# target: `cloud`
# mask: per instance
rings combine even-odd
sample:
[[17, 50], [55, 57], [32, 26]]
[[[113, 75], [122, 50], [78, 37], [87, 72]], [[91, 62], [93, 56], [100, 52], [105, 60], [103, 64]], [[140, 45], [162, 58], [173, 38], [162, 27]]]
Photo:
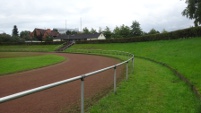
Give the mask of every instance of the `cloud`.
[[136, 20], [140, 23], [143, 30], [147, 32], [154, 27], [157, 30], [161, 31], [165, 29], [169, 31], [189, 27], [193, 25], [192, 20], [188, 20], [187, 18], [182, 16], [181, 13], [186, 6], [185, 1], [175, 0], [156, 0], [152, 1], [144, 0], [103, 0], [99, 1], [95, 0], [75, 0], [71, 1], [61, 0], [54, 1], [46, 0], [20, 0], [16, 1], [10, 0], [5, 1], [1, 0], [1, 4], [5, 4], [0, 7], [1, 12], [0, 17], [0, 29], [10, 34], [12, 30], [14, 25], [16, 25], [20, 31], [25, 30], [29, 30], [31, 31], [35, 28], [65, 28], [65, 23], [67, 20], [67, 27], [72, 28], [80, 28], [80, 18], [82, 18], [82, 27], [85, 27], [98, 29], [100, 26], [103, 30], [107, 26], [112, 29], [117, 26], [124, 24], [130, 27], [132, 21]]

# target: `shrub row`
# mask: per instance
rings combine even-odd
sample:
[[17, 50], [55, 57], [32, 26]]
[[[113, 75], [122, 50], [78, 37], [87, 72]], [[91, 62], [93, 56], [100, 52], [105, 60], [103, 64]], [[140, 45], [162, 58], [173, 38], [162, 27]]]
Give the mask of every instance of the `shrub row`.
[[201, 27], [193, 27], [185, 29], [169, 32], [167, 33], [154, 34], [152, 35], [147, 35], [141, 36], [130, 38], [113, 39], [105, 40], [95, 40], [85, 41], [81, 41], [75, 42], [79, 44], [84, 44], [91, 43], [89, 44], [96, 43], [121, 43], [138, 42], [152, 41], [161, 40], [169, 40], [183, 38], [200, 37], [201, 37]]

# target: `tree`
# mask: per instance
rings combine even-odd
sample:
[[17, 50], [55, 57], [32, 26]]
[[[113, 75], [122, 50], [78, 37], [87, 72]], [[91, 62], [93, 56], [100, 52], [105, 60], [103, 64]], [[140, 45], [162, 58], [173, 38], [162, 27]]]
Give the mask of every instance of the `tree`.
[[113, 33], [112, 37], [115, 38], [122, 38], [120, 31], [120, 29], [117, 25], [113, 31]]
[[90, 33], [87, 27], [86, 27], [84, 28], [83, 29], [83, 33], [85, 34], [89, 34]]
[[21, 31], [20, 34], [20, 38], [24, 39], [25, 40], [31, 40], [30, 33], [32, 32], [28, 31]]
[[117, 25], [113, 32], [114, 33], [112, 37], [117, 38], [127, 38], [131, 36], [131, 32], [129, 27], [124, 25], [123, 23], [123, 25], [119, 27]]
[[18, 29], [16, 25], [14, 25], [12, 32], [12, 36], [18, 36]]
[[58, 29], [55, 29], [54, 27], [53, 31], [58, 32]]
[[161, 33], [153, 28], [149, 31], [148, 35], [149, 34], [154, 34]]
[[69, 30], [67, 30], [66, 33], [66, 35], [71, 35], [73, 33]]
[[112, 33], [109, 27], [107, 25], [105, 29], [103, 32], [104, 36], [108, 39], [110, 39], [112, 35]]
[[141, 30], [139, 22], [135, 21], [133, 21], [131, 27], [131, 36], [138, 36], [142, 35], [142, 30]]
[[187, 7], [185, 7], [187, 8], [183, 10], [182, 15], [185, 16], [190, 19], [194, 19], [194, 25], [197, 26], [201, 24], [201, 1], [199, 0], [186, 0]]
[[12, 42], [12, 38], [13, 39], [9, 34], [3, 33], [4, 34], [0, 34], [0, 42]]
[[67, 30], [66, 33], [66, 35], [71, 35], [78, 34], [78, 32], [74, 30], [70, 31], [72, 30]]
[[124, 24], [120, 27], [120, 34], [123, 38], [127, 38], [130, 37], [131, 31], [130, 33], [130, 29], [127, 25], [126, 27]]
[[97, 31], [95, 29], [91, 28], [90, 33], [97, 33]]

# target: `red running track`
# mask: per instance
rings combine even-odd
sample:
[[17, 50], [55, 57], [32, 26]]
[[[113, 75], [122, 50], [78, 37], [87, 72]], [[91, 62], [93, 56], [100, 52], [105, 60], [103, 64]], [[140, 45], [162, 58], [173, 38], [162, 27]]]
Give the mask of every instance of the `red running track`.
[[[116, 59], [106, 57], [89, 55], [74, 54], [58, 53], [46, 53], [49, 54], [54, 54], [62, 56], [66, 58], [67, 60], [61, 63], [54, 65], [42, 68], [29, 71], [12, 74], [0, 77], [0, 98], [11, 94], [30, 89], [55, 82], [73, 77], [93, 71], [109, 66], [119, 63], [120, 61]], [[73, 112], [77, 106], [80, 107], [80, 81], [75, 81], [70, 83], [30, 95], [14, 100], [0, 104], [0, 113], [50, 113], [69, 112]], [[85, 80], [85, 99], [91, 99], [97, 96], [97, 94], [101, 94], [109, 89], [113, 86], [113, 75], [114, 71], [113, 69], [103, 72], [94, 76], [87, 77]], [[122, 72], [123, 67], [119, 67], [117, 71], [117, 76], [119, 79]]]

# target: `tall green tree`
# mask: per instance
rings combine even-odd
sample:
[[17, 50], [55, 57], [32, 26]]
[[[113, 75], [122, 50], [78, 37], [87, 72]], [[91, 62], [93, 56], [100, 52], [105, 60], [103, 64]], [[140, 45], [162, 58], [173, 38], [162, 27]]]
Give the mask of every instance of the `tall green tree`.
[[120, 31], [120, 28], [117, 26], [116, 26], [113, 31], [113, 33], [112, 37], [115, 38], [122, 38]]
[[113, 31], [113, 33], [112, 37], [117, 38], [129, 38], [131, 36], [131, 32], [129, 27], [123, 24], [123, 25], [119, 27], [117, 25]]
[[18, 36], [18, 29], [16, 25], [14, 25], [12, 32], [12, 36]]
[[85, 34], [89, 34], [90, 32], [88, 28], [86, 27], [84, 28], [83, 29], [83, 33]]
[[132, 22], [131, 29], [131, 36], [135, 36], [133, 37], [138, 36], [142, 35], [143, 32], [142, 32], [139, 22], [137, 22], [136, 20]]
[[97, 31], [95, 29], [91, 28], [90, 33], [97, 33]]
[[21, 31], [20, 34], [20, 38], [24, 39], [25, 40], [31, 40], [30, 33], [32, 32], [28, 31]]
[[185, 16], [190, 19], [194, 19], [194, 25], [197, 26], [201, 24], [201, 0], [186, 0], [187, 7], [183, 10], [182, 15]]
[[123, 38], [127, 38], [130, 37], [131, 31], [130, 33], [130, 29], [127, 25], [126, 27], [124, 24], [120, 27], [120, 34]]
[[103, 32], [103, 33], [106, 38], [106, 39], [110, 39], [112, 37], [112, 33], [109, 27], [107, 25], [105, 29]]
[[154, 34], [161, 33], [153, 28], [149, 31], [148, 35], [149, 34]]

